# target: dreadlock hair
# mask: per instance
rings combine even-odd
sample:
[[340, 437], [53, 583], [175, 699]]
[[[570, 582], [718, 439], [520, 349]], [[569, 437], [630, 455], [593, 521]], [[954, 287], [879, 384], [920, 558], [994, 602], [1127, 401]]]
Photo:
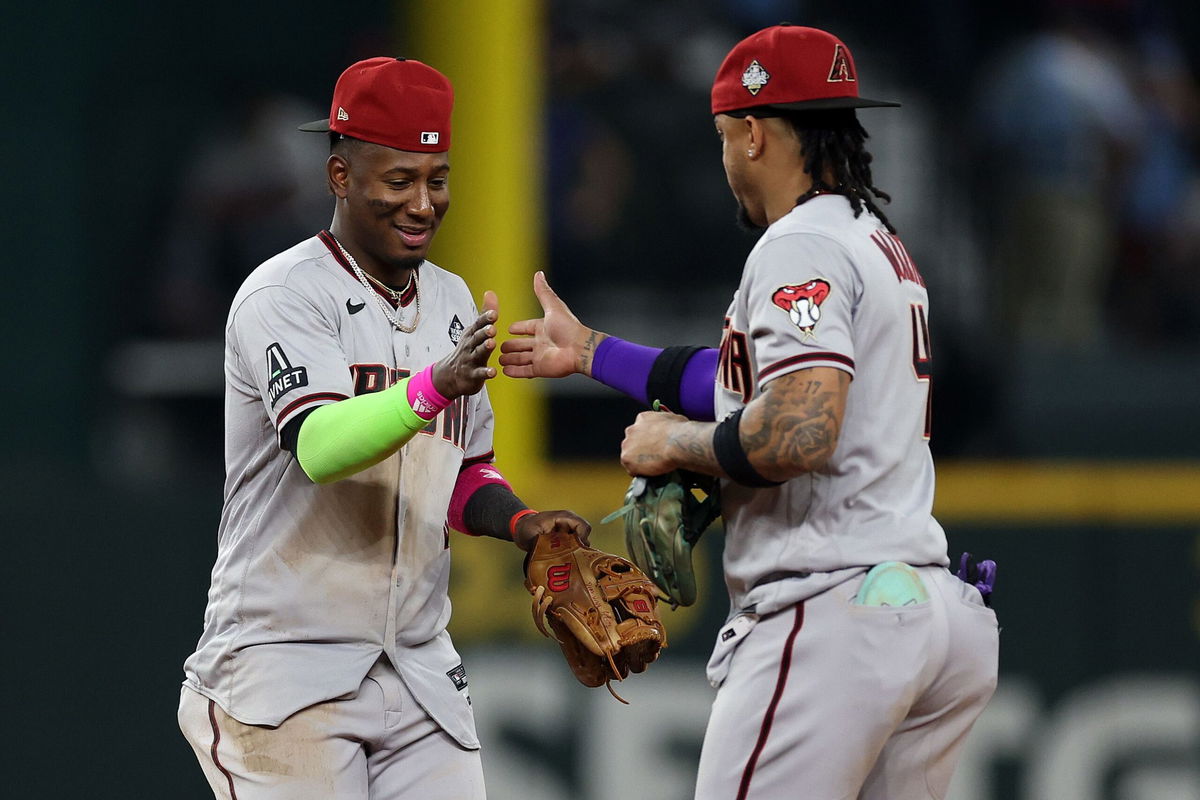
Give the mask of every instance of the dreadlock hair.
[[[873, 185], [870, 166], [873, 157], [863, 146], [869, 135], [859, 122], [854, 109], [814, 110], [789, 110], [762, 107], [736, 112], [734, 116], [778, 117], [788, 124], [798, 139], [806, 173], [812, 178], [812, 186], [795, 201], [799, 205], [819, 194], [840, 194], [848, 198], [856, 218], [861, 214], [864, 206], [883, 223], [889, 232], [895, 234], [896, 230], [873, 198], [890, 203], [890, 195]], [[833, 185], [826, 181], [827, 175], [832, 175]]]

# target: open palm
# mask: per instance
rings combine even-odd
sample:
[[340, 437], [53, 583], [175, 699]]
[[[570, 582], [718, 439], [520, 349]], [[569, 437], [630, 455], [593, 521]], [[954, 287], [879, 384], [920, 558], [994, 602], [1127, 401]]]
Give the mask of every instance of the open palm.
[[519, 337], [502, 342], [499, 362], [505, 375], [509, 377], [522, 378], [544, 377], [551, 378], [563, 377], [578, 372], [590, 375], [591, 359], [596, 343], [605, 336], [585, 327], [550, 287], [543, 272], [539, 271], [534, 275], [534, 292], [543, 310], [543, 318], [517, 321], [508, 326], [509, 333]]

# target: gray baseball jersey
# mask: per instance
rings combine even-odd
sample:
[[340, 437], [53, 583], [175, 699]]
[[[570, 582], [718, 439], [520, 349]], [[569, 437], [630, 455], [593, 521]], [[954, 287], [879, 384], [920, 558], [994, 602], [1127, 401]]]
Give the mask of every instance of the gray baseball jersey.
[[839, 195], [818, 195], [770, 226], [752, 250], [725, 321], [715, 395], [717, 419], [752, 401], [768, 382], [795, 370], [819, 366], [835, 367], [853, 375], [838, 445], [824, 471], [804, 475], [771, 489], [751, 489], [725, 480], [722, 498], [726, 529], [724, 568], [733, 611], [754, 605], [761, 614], [789, 606], [865, 568], [890, 559], [916, 565], [948, 564], [945, 534], [931, 514], [935, 477], [928, 443], [930, 371], [927, 291], [903, 245], [868, 212], [855, 218], [847, 200]]
[[397, 453], [365, 471], [329, 485], [314, 485], [277, 437], [285, 424], [304, 410], [359, 394], [381, 390], [448, 354], [478, 311], [463, 280], [427, 261], [420, 267], [417, 297], [402, 297], [398, 310], [402, 324], [421, 316], [414, 333], [401, 333], [387, 320], [374, 295], [357, 280], [329, 233], [324, 232], [263, 263], [248, 277], [234, 299], [226, 329], [226, 480], [216, 559], [200, 643], [185, 665], [186, 683], [243, 723], [277, 725], [302, 707], [355, 692], [382, 652], [388, 657], [417, 701], [463, 747], [478, 747], [462, 663], [445, 629], [451, 610], [447, 593], [450, 559], [446, 509], [462, 464], [491, 459], [493, 417], [486, 392], [456, 400]]

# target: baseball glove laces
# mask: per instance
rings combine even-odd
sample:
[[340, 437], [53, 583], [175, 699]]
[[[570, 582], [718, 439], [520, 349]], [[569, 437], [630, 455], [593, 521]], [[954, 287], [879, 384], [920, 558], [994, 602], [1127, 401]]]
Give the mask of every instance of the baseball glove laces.
[[612, 689], [611, 680], [623, 680], [631, 673], [642, 673], [667, 644], [666, 631], [656, 613], [657, 600], [654, 586], [638, 567], [624, 558], [585, 546], [574, 532], [554, 532], [541, 535], [525, 560], [525, 586], [532, 596], [532, 615], [539, 632], [557, 641], [567, 662], [579, 681], [590, 688], [605, 685], [617, 700], [627, 702]]

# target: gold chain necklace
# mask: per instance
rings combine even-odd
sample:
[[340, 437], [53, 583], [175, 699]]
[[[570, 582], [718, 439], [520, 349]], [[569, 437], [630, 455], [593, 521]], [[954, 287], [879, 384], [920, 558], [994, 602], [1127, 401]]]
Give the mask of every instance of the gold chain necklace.
[[406, 326], [400, 322], [397, 311], [372, 288], [371, 283], [375, 284], [384, 290], [399, 304], [402, 291], [397, 291], [371, 276], [361, 268], [353, 257], [337, 239], [333, 237], [340, 251], [349, 264], [360, 282], [377, 301], [385, 316], [394, 327], [401, 332], [410, 334], [414, 332], [420, 320], [420, 303], [418, 273], [418, 268], [413, 268], [410, 273], [409, 283], [413, 286], [415, 305], [415, 315], [410, 325]]

